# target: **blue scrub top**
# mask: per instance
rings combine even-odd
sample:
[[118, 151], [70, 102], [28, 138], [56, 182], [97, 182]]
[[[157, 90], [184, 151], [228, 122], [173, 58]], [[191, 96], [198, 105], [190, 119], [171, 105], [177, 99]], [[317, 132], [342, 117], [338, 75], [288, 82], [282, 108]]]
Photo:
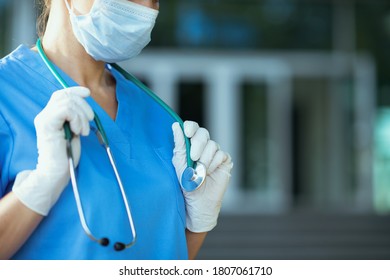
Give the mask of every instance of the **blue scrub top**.
[[[174, 121], [171, 116], [141, 89], [126, 79], [114, 69], [108, 67], [115, 79], [118, 105], [118, 111], [115, 121], [90, 97], [86, 100], [99, 116], [108, 138], [124, 185], [131, 208], [137, 233], [137, 242], [132, 248], [120, 252], [114, 251], [113, 246], [116, 241], [127, 243], [131, 241], [131, 232], [120, 191], [106, 153], [93, 132], [87, 137], [81, 137], [81, 158], [77, 170], [79, 190], [87, 222], [93, 234], [97, 237], [108, 237], [111, 241], [110, 247], [104, 247], [90, 240], [84, 232], [81, 226], [71, 185], [67, 186], [58, 201], [24, 245], [12, 258], [17, 259], [188, 259], [185, 232], [185, 206], [183, 196], [171, 161], [174, 145], [171, 126]], [[35, 169], [37, 159], [36, 136], [33, 121], [37, 114], [44, 108], [53, 92], [62, 88], [41, 59], [39, 54], [22, 45], [0, 62], [0, 198], [11, 191], [16, 176], [20, 171]], [[77, 85], [65, 73], [58, 69], [60, 74], [71, 87]]]

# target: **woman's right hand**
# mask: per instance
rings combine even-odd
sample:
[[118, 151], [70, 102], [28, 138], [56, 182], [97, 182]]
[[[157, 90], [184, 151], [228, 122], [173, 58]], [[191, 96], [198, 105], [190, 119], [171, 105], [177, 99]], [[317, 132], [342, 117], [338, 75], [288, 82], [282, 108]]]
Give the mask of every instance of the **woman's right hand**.
[[89, 121], [93, 120], [94, 116], [93, 111], [85, 99], [90, 95], [89, 89], [82, 87], [72, 87], [54, 92], [45, 108], [37, 115], [34, 121], [37, 137], [38, 161], [35, 170], [28, 170], [20, 172], [17, 176], [13, 187], [13, 191], [20, 201], [26, 206], [35, 212], [41, 215], [46, 216], [61, 194], [63, 190], [68, 183], [70, 179], [67, 153], [66, 149], [67, 141], [65, 137], [64, 125], [67, 121], [74, 135], [71, 142], [74, 162], [76, 167], [80, 157], [80, 135], [87, 136], [90, 131]]

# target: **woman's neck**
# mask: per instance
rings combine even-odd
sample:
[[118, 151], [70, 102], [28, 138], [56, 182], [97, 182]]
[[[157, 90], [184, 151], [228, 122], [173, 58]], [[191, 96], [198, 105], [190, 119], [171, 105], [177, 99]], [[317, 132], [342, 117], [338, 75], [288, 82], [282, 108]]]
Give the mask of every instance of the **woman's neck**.
[[71, 77], [77, 84], [90, 88], [91, 90], [107, 86], [107, 82], [111, 82], [106, 75], [109, 74], [105, 70], [105, 63], [101, 61], [96, 61], [87, 53], [82, 45], [78, 41], [74, 35], [70, 21], [69, 15], [64, 5], [64, 1], [53, 1], [53, 5], [62, 5], [62, 8], [52, 6], [51, 12], [45, 33], [42, 39], [42, 45], [45, 52], [49, 59]]
[[96, 88], [100, 86], [104, 86], [105, 78], [105, 63], [100, 61], [95, 61], [91, 56], [87, 54], [83, 47], [78, 42], [73, 40], [68, 37], [59, 35], [60, 36], [54, 36], [47, 31], [42, 39], [42, 46], [49, 59], [71, 77], [77, 84], [90, 88]]
[[91, 96], [106, 112], [112, 119], [115, 119], [118, 106], [116, 96], [116, 81], [109, 71], [105, 69], [105, 62], [94, 60], [85, 50], [74, 35], [70, 21], [70, 17], [63, 1], [52, 1], [52, 5], [50, 14], [45, 33], [42, 39], [42, 46], [48, 58], [75, 81], [79, 85], [89, 88], [91, 92]]

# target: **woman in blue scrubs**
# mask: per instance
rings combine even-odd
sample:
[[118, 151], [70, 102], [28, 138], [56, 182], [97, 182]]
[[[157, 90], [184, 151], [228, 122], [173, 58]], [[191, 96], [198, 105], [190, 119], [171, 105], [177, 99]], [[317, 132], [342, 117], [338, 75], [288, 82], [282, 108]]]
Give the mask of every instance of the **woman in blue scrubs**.
[[[57, 71], [70, 87], [64, 90], [35, 49], [30, 49], [22, 45], [0, 61], [0, 259], [194, 259], [208, 232], [216, 226], [223, 196], [229, 182], [232, 163], [230, 156], [219, 148], [218, 144], [211, 140], [207, 130], [190, 121], [184, 122], [184, 132], [191, 142], [191, 159], [205, 164], [207, 175], [203, 185], [191, 193], [181, 188], [179, 180], [186, 166], [186, 149], [183, 132], [177, 122], [139, 87], [107, 64], [133, 58], [147, 45], [158, 13], [158, 0], [45, 0], [41, 36], [43, 49]], [[133, 236], [118, 185], [106, 154], [94, 133], [93, 114], [98, 115], [105, 130], [130, 204], [137, 235], [137, 242], [128, 249], [117, 251], [111, 246], [104, 247], [93, 241], [86, 235], [80, 222], [70, 180], [64, 126], [67, 121], [73, 134], [72, 145], [73, 158], [77, 167], [76, 174], [85, 217], [89, 227], [95, 236], [107, 236], [110, 240], [128, 243]]]

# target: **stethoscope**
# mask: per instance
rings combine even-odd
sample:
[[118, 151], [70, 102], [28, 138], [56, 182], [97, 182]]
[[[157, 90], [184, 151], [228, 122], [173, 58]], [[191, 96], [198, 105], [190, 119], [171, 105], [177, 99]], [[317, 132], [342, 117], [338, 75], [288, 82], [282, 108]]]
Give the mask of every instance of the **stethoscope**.
[[[94, 130], [100, 142], [104, 148], [107, 154], [121, 192], [122, 199], [126, 210], [129, 224], [132, 234], [132, 239], [129, 243], [117, 242], [113, 245], [116, 251], [121, 251], [130, 247], [136, 243], [136, 232], [130, 208], [125, 191], [110, 148], [109, 142], [98, 115], [94, 113], [94, 122], [97, 129]], [[108, 246], [110, 241], [107, 237], [99, 238], [95, 237], [89, 228], [85, 218], [84, 212], [79, 193], [75, 172], [75, 167], [72, 150], [71, 141], [73, 136], [68, 122], [64, 123], [65, 136], [67, 143], [67, 154], [70, 173], [71, 182], [74, 194], [78, 212], [82, 227], [89, 238], [103, 246]], [[200, 162], [195, 163], [191, 160], [190, 153], [190, 141], [186, 136], [185, 138], [187, 157], [187, 166], [181, 177], [181, 186], [186, 192], [191, 192], [199, 188], [203, 183], [206, 177], [206, 167]], [[116, 64], [111, 64], [111, 66], [124, 76], [128, 80], [132, 82], [139, 87], [170, 114], [174, 120], [178, 122], [184, 133], [184, 124], [182, 119], [163, 101], [140, 81]], [[42, 59], [48, 68], [63, 88], [68, 88], [68, 85], [58, 72], [43, 50], [42, 44], [40, 39], [38, 39], [36, 45], [39, 53]]]

